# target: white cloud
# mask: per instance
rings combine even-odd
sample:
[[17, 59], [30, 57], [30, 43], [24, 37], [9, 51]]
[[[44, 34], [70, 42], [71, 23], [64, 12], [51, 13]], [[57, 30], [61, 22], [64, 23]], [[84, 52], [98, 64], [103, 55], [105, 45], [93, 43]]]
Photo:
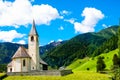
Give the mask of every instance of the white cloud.
[[76, 19], [72, 18], [70, 19], [64, 19], [64, 21], [69, 22], [72, 24], [74, 24], [74, 23]]
[[105, 24], [103, 24], [101, 25], [105, 28], [109, 27]]
[[49, 25], [47, 24], [50, 24], [51, 20], [55, 20], [57, 18], [62, 18], [62, 16], [60, 16], [56, 8], [54, 8], [51, 6], [46, 4], [45, 6], [45, 4], [37, 5], [33, 5], [32, 6], [31, 1], [35, 1], [33, 0], [16, 0], [13, 2], [6, 1], [0, 0], [0, 26], [12, 26], [16, 25], [15, 27], [18, 28], [17, 26], [24, 25], [32, 23], [32, 19], [34, 18], [36, 22], [37, 25], [45, 24]]
[[19, 33], [14, 30], [9, 30], [11, 31], [0, 31], [0, 40], [3, 41], [7, 42], [11, 42], [16, 38], [21, 38], [25, 36], [25, 34], [23, 34]]
[[96, 30], [94, 28], [98, 22], [100, 20], [104, 18], [104, 14], [99, 10], [95, 8], [90, 8], [86, 7], [83, 11], [81, 15], [83, 17], [85, 17], [83, 21], [81, 23], [77, 22], [74, 22], [74, 28], [77, 34], [77, 32], [84, 33], [89, 32], [93, 32]]
[[64, 30], [64, 28], [65, 27], [61, 26], [57, 29], [60, 30]]
[[111, 25], [102, 24], [103, 27], [106, 28], [110, 27]]
[[21, 40], [18, 42], [17, 43], [21, 44], [25, 44], [27, 43], [23, 40]]
[[72, 13], [66, 10], [64, 10], [59, 13], [62, 15], [68, 15]]

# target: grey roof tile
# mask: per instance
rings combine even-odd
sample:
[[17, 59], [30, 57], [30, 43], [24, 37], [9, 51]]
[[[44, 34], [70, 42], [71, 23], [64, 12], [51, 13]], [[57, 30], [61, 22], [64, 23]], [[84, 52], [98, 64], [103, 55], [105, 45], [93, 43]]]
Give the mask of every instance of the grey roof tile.
[[31, 58], [24, 47], [20, 46], [16, 52], [13, 56], [12, 58], [14, 59], [15, 58]]

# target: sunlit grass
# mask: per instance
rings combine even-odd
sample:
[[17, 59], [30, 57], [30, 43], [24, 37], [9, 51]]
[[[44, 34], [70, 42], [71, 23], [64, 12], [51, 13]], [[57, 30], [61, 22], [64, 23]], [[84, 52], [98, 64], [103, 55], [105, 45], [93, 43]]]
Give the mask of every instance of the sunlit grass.
[[[96, 64], [98, 56], [96, 56], [96, 57], [93, 58], [95, 59], [89, 58], [79, 59], [75, 61], [66, 68], [71, 69], [74, 71], [87, 71], [87, 68], [89, 68], [89, 71], [94, 71], [95, 73], [96, 69]], [[113, 56], [114, 54], [118, 54], [118, 49], [111, 51], [107, 53], [104, 53], [100, 55], [99, 56], [103, 56], [104, 57], [104, 61], [106, 65], [106, 69], [110, 70], [111, 67], [113, 63], [112, 62]]]
[[109, 80], [109, 75], [105, 74], [101, 74], [93, 72], [83, 71], [85, 72], [81, 71], [83, 72], [78, 71], [74, 72], [73, 74], [71, 74], [64, 76], [9, 76], [3, 80]]
[[84, 73], [83, 71], [81, 72], [78, 71], [76, 72], [75, 73], [62, 78], [64, 80], [109, 80], [109, 75], [105, 74], [100, 74], [98, 73], [85, 71]]
[[0, 77], [5, 75], [5, 73], [0, 73]]

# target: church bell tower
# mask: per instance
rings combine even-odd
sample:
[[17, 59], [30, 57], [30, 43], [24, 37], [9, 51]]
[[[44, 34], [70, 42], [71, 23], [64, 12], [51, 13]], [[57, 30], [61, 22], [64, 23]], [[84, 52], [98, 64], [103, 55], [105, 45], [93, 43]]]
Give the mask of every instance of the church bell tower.
[[39, 60], [40, 62], [39, 48], [39, 42], [38, 38], [39, 38], [35, 25], [35, 21], [33, 19], [33, 22], [30, 33], [29, 32], [28, 45], [28, 52], [31, 57], [31, 70], [40, 70], [40, 63]]

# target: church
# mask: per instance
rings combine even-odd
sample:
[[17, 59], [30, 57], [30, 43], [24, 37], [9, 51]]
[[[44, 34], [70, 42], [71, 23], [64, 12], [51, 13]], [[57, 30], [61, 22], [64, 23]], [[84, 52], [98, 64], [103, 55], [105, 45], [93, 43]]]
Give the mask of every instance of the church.
[[7, 72], [27, 72], [36, 71], [40, 71], [47, 70], [48, 68], [48, 64], [45, 62], [40, 58], [39, 49], [39, 36], [36, 29], [35, 22], [33, 19], [33, 23], [31, 29], [31, 30], [28, 37], [28, 49], [27, 49], [22, 46], [20, 46], [13, 56], [12, 59], [12, 60], [7, 66]]

